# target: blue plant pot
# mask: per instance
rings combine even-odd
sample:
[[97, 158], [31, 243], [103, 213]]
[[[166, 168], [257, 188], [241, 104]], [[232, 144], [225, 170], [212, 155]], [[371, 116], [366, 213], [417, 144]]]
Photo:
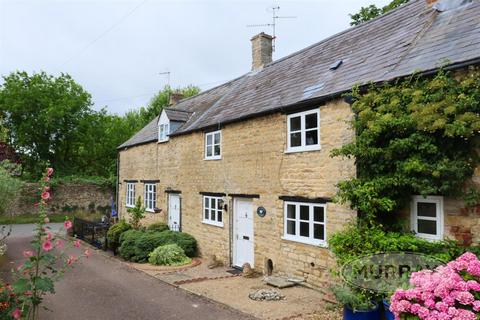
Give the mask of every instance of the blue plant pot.
[[359, 311], [361, 310], [354, 311], [349, 308], [350, 307], [344, 306], [343, 317], [344, 320], [381, 320], [381, 311], [379, 305], [375, 303], [375, 307], [373, 310], [365, 311]]
[[386, 320], [393, 320], [395, 319], [394, 315], [390, 310], [390, 305], [387, 300], [383, 300], [384, 311], [384, 315]]

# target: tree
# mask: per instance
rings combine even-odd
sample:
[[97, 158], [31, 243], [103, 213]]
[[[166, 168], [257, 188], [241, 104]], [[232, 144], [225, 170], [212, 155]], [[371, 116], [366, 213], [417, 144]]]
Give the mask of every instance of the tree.
[[362, 7], [358, 13], [354, 14], [350, 14], [351, 20], [350, 25], [355, 26], [370, 20], [388, 12], [410, 1], [408, 0], [394, 0], [387, 5], [381, 8], [379, 8], [373, 4], [367, 7]]
[[4, 82], [0, 87], [0, 116], [4, 119], [3, 124], [7, 131], [7, 142], [15, 148], [22, 156], [25, 169], [35, 177], [41, 174], [44, 162], [49, 162], [62, 173], [73, 172], [76, 168], [72, 167], [73, 157], [79, 142], [79, 129], [84, 118], [91, 114], [91, 96], [77, 83], [68, 75], [64, 74], [54, 77], [43, 72], [30, 75], [25, 72], [14, 72], [4, 78]]

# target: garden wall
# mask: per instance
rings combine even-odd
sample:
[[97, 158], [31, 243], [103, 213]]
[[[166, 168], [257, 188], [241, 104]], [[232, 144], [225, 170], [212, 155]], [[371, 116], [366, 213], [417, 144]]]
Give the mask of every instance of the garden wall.
[[[55, 214], [68, 215], [77, 212], [84, 212], [94, 214], [109, 214], [111, 210], [111, 200], [114, 194], [113, 191], [105, 187], [93, 184], [65, 184], [61, 183], [52, 187], [52, 198], [49, 202], [47, 208], [49, 214]], [[36, 183], [27, 183], [17, 195], [6, 213], [14, 215], [31, 214], [36, 213], [37, 209], [35, 205], [39, 200], [39, 185]]]

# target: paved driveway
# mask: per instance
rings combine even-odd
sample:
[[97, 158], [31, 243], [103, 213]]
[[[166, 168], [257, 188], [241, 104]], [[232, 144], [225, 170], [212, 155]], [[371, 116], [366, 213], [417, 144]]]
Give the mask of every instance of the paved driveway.
[[[209, 319], [253, 319], [246, 315], [201, 297], [193, 295], [162, 282], [139, 271], [133, 270], [113, 258], [105, 256], [101, 253], [94, 252], [92, 256], [76, 266], [74, 270], [70, 270], [56, 286], [56, 294], [45, 298], [45, 305], [54, 312], [43, 311], [40, 320], [82, 320], [157, 319], [196, 319], [200, 320]], [[21, 252], [29, 245], [30, 237], [22, 236], [23, 232], [9, 238], [8, 259], [18, 265], [23, 259]], [[6, 276], [9, 268], [9, 262], [2, 267], [0, 276]]]

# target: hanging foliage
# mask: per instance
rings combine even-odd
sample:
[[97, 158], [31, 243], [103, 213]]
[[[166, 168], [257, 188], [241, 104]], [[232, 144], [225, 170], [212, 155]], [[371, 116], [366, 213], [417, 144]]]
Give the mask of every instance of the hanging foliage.
[[381, 214], [395, 211], [405, 206], [413, 195], [471, 196], [473, 191], [465, 186], [479, 164], [480, 100], [480, 73], [478, 69], [471, 68], [461, 75], [443, 71], [438, 72], [435, 76], [428, 78], [415, 75], [395, 83], [382, 86], [371, 85], [366, 93], [357, 88], [352, 91], [353, 101], [352, 108], [356, 116], [352, 123], [356, 133], [356, 140], [332, 152], [332, 156], [355, 158], [358, 172], [356, 177], [339, 183], [338, 199], [343, 203], [350, 203], [351, 207], [358, 210], [364, 216], [371, 218], [377, 217]]

